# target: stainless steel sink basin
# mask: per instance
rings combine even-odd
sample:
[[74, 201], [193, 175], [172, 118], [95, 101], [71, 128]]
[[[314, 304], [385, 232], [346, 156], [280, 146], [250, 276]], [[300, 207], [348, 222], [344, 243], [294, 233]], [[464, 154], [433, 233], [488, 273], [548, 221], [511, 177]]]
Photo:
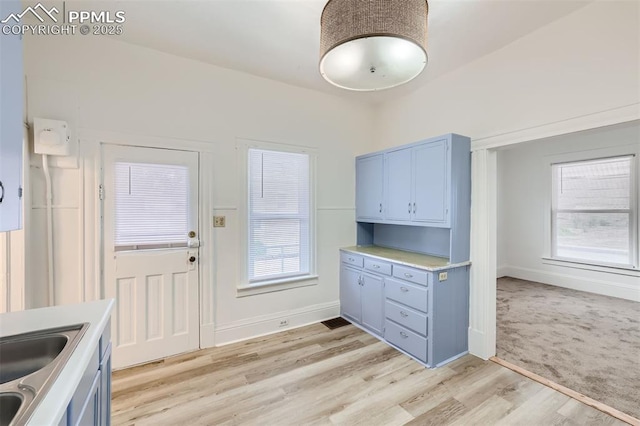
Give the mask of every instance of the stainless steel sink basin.
[[18, 379], [39, 370], [47, 365], [57, 357], [69, 341], [67, 335], [52, 335], [36, 336], [22, 340], [0, 342], [0, 384]]
[[0, 426], [8, 426], [11, 422], [19, 410], [23, 402], [22, 395], [15, 393], [0, 393]]
[[66, 327], [42, 330], [34, 332], [0, 338], [0, 426], [18, 426], [26, 424], [33, 412], [63, 368], [90, 324], [78, 324]]

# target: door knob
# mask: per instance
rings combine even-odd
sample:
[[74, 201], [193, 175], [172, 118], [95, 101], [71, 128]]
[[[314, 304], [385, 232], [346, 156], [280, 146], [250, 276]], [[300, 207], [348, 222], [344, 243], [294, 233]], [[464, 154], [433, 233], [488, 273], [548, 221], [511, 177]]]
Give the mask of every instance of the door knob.
[[190, 256], [188, 260], [189, 260], [190, 263], [194, 263], [196, 261], [196, 257], [194, 256]]

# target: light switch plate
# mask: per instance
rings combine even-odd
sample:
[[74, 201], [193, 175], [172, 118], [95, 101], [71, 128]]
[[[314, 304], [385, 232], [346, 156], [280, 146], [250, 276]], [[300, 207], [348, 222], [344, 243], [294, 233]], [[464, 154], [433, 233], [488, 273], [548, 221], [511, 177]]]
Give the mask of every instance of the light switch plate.
[[439, 275], [439, 281], [446, 281], [448, 278], [448, 273], [446, 272], [440, 272]]
[[225, 227], [226, 225], [226, 217], [224, 216], [214, 216], [214, 227]]

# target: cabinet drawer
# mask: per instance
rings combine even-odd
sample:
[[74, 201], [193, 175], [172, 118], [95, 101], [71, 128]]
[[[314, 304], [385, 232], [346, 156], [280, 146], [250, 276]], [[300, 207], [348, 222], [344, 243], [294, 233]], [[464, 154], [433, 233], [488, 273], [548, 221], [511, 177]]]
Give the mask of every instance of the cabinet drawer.
[[428, 277], [431, 275], [426, 271], [421, 270], [400, 265], [394, 265], [393, 270], [393, 276], [398, 278], [412, 282], [418, 284], [424, 285], [428, 285]]
[[385, 325], [385, 340], [419, 359], [420, 360], [426, 363], [427, 361], [427, 339], [387, 319]]
[[345, 252], [341, 252], [341, 262], [359, 267], [363, 267], [363, 257], [350, 253]]
[[423, 312], [427, 312], [428, 291], [427, 288], [404, 282], [398, 281], [394, 279], [385, 279], [386, 284], [385, 289], [385, 297]]
[[374, 259], [368, 258], [364, 258], [364, 268], [373, 272], [374, 272], [386, 275], [391, 275], [392, 271], [392, 265], [388, 263]]
[[398, 304], [390, 300], [386, 300], [385, 309], [386, 317], [401, 325], [410, 329], [424, 336], [427, 336], [427, 331], [428, 319], [426, 315], [413, 310]]

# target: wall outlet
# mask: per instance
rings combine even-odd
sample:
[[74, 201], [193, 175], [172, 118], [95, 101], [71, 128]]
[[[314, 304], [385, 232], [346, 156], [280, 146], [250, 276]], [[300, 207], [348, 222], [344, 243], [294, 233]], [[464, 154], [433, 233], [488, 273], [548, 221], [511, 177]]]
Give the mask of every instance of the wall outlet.
[[448, 278], [448, 273], [446, 272], [440, 272], [439, 275], [439, 281], [446, 281]]
[[289, 320], [287, 319], [282, 319], [284, 320], [280, 320], [279, 325], [279, 327], [284, 327], [289, 325]]
[[214, 227], [225, 227], [226, 225], [226, 217], [224, 216], [214, 216]]

